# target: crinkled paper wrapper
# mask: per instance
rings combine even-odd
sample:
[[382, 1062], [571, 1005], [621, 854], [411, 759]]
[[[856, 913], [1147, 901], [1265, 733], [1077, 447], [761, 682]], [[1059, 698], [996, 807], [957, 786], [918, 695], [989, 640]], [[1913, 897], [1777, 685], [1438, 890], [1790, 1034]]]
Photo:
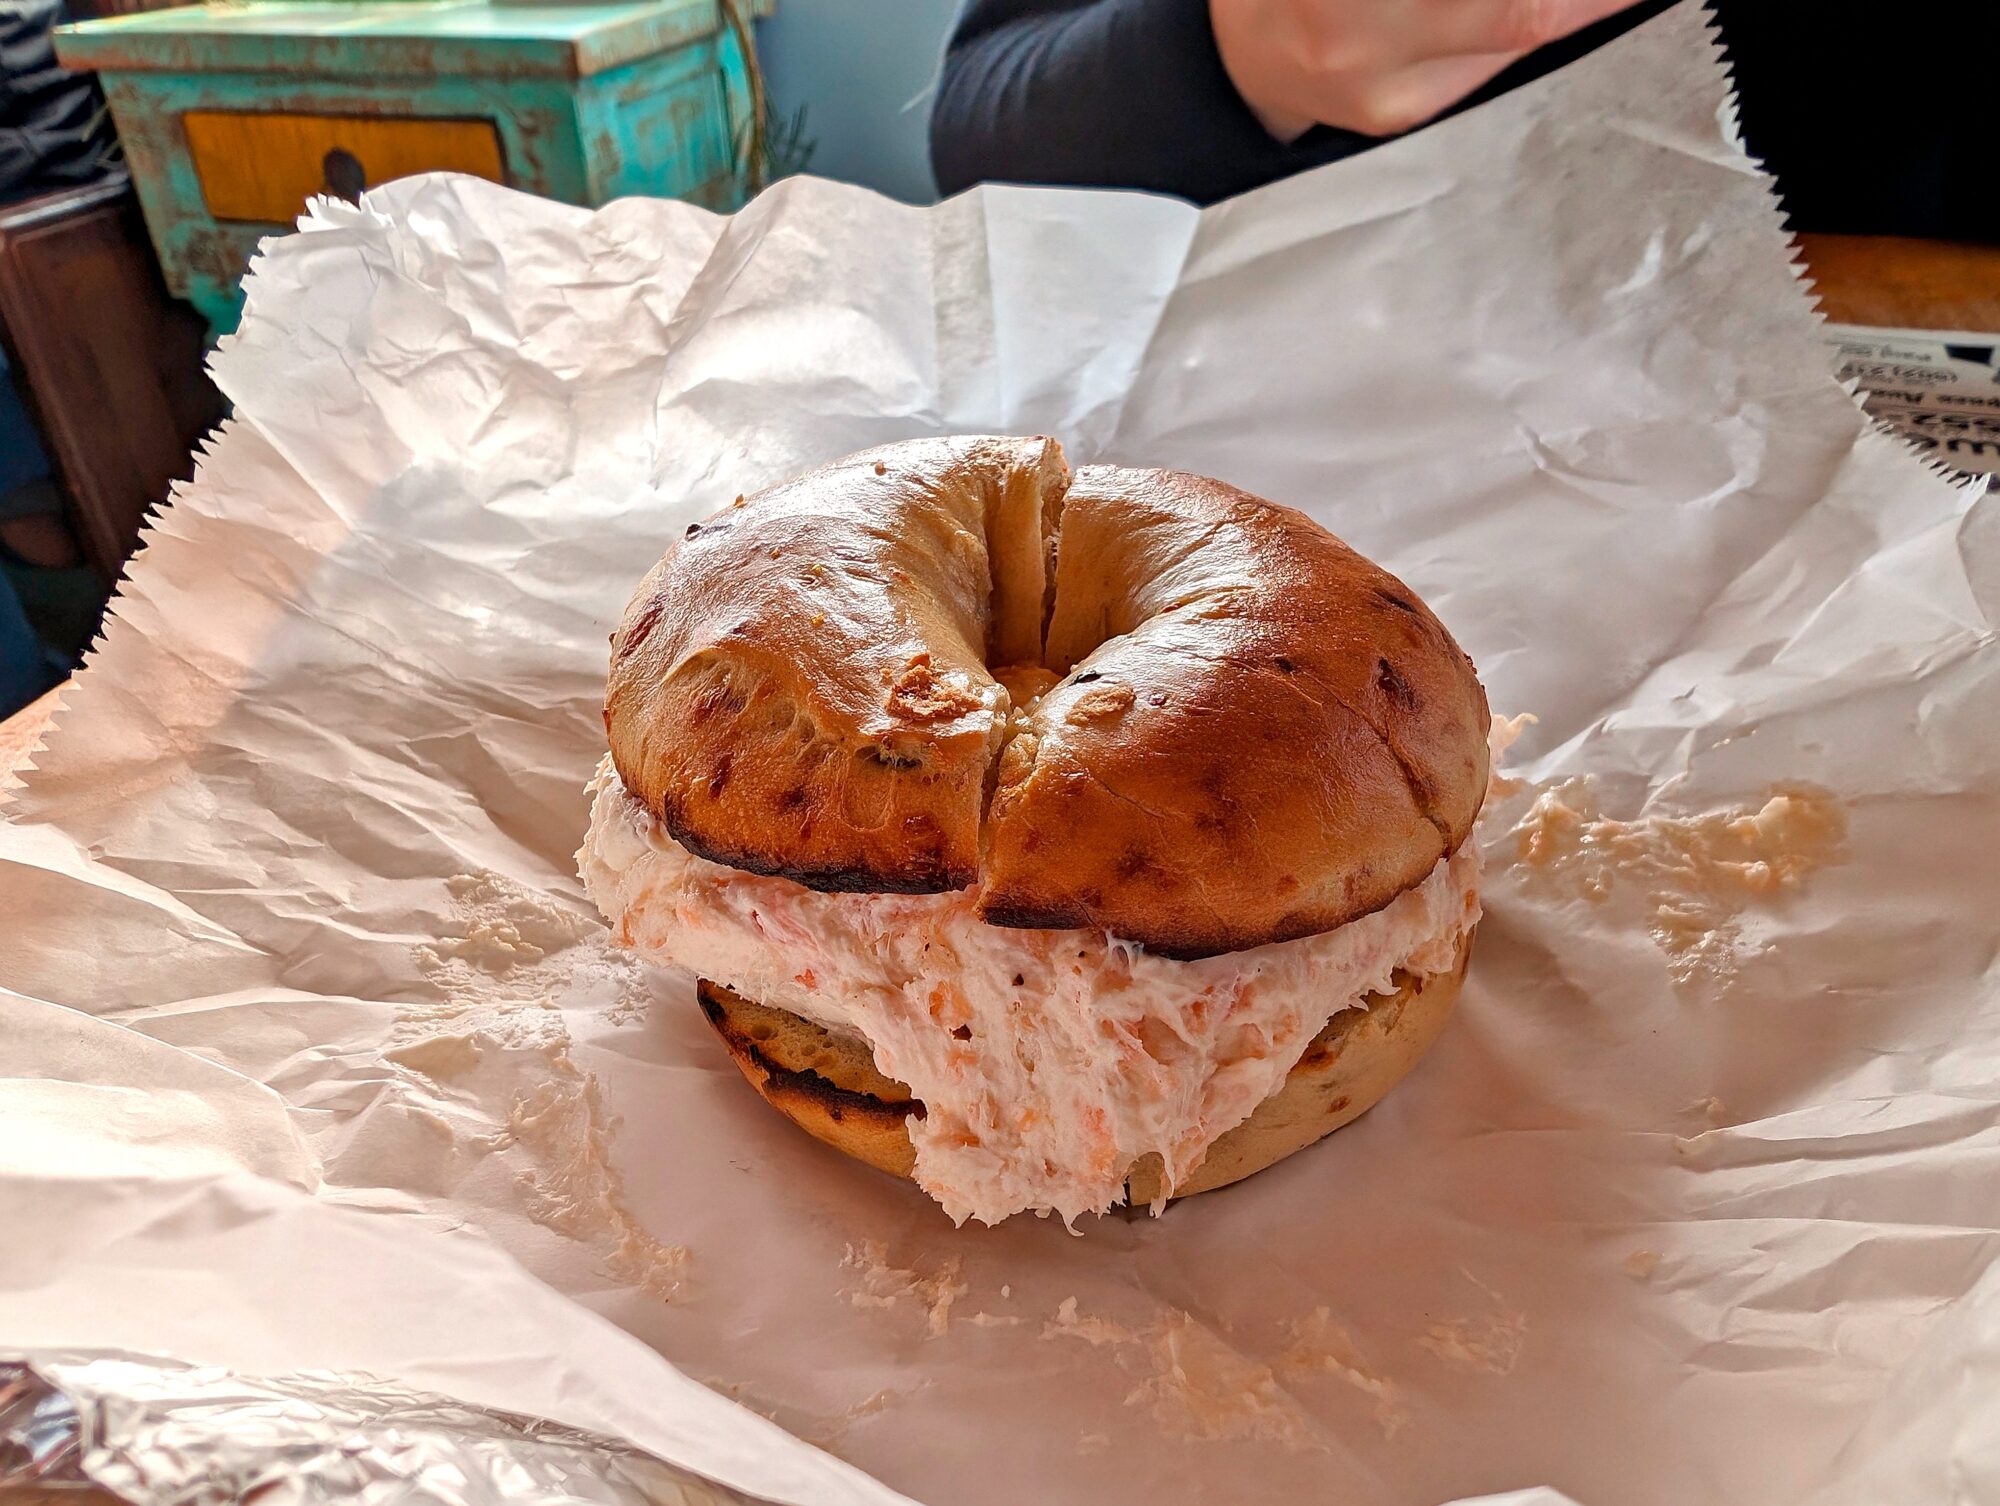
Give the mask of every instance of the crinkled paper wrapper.
[[[659, 201], [581, 212], [458, 178], [417, 179], [314, 214], [257, 263], [244, 326], [215, 361], [237, 415], [156, 529], [0, 840], [0, 981], [16, 993], [0, 1027], [0, 1343], [161, 1354], [246, 1374], [358, 1374], [611, 1437], [771, 1502], [1422, 1502], [1541, 1487], [1589, 1505], [1929, 1501], [2000, 1497], [2000, 995], [1996, 995], [2000, 541], [1995, 509], [1871, 428], [1830, 368], [1765, 180], [1744, 157], [1702, 13], [1684, 6], [1563, 73], [1405, 141], [1204, 212], [1142, 195], [989, 188], [924, 211], [810, 179], [785, 183], [730, 220]], [[882, 440], [962, 430], [1055, 432], [1076, 459], [1187, 466], [1306, 509], [1421, 590], [1480, 665], [1496, 708], [1538, 715], [1486, 820], [1488, 912], [1457, 1019], [1414, 1077], [1355, 1127], [1241, 1186], [1146, 1217], [956, 1229], [916, 1190], [822, 1151], [747, 1092], [675, 977], [610, 952], [572, 872], [596, 757], [605, 639], [637, 577], [689, 520], [814, 462]], [[1845, 815], [1841, 845], [1710, 898], [1703, 948], [1667, 945], [1685, 848], [1785, 787]], [[1569, 829], [1562, 863], [1522, 863], [1520, 826], [1539, 792], [1562, 780], [1563, 800], [1641, 824]]]

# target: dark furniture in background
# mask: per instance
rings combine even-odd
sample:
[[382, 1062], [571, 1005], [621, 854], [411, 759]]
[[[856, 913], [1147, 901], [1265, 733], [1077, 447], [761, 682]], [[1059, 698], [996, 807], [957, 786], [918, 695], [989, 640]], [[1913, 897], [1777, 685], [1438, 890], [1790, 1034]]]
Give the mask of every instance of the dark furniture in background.
[[146, 227], [128, 182], [121, 179], [41, 194], [0, 206], [0, 334], [73, 510], [70, 522], [91, 564], [108, 585], [134, 547], [145, 511], [164, 500], [171, 482], [192, 474], [192, 446], [223, 416], [224, 402], [203, 371], [205, 324], [191, 309], [170, 297], [161, 279]]

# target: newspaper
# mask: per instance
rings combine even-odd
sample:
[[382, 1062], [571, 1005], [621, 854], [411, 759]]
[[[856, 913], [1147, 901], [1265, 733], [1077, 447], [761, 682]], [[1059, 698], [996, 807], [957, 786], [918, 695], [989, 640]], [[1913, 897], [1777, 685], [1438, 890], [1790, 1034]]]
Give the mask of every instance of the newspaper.
[[2000, 331], [1984, 333], [1916, 330], [1829, 324], [1825, 333], [1840, 355], [1839, 376], [1857, 385], [1867, 411], [1936, 463], [1959, 472], [2000, 475]]

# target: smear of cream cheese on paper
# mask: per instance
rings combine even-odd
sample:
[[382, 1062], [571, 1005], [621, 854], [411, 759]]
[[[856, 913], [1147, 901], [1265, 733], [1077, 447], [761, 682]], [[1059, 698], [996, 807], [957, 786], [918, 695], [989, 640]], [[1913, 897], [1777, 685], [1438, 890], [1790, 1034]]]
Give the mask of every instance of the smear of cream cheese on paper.
[[616, 1126], [595, 1076], [577, 1064], [556, 997], [585, 980], [613, 998], [612, 1012], [637, 1013], [646, 991], [639, 964], [628, 953], [609, 947], [598, 926], [493, 872], [448, 879], [456, 933], [415, 947], [418, 970], [438, 991], [438, 999], [402, 1006], [387, 1057], [439, 1086], [461, 1084], [495, 1054], [530, 1057], [535, 1084], [516, 1093], [505, 1111], [504, 1126], [480, 1142], [486, 1152], [518, 1152], [522, 1163], [516, 1178], [526, 1212], [535, 1222], [593, 1248], [612, 1277], [664, 1301], [676, 1295], [688, 1268], [688, 1250], [659, 1240], [632, 1214], [610, 1154]]
[[1485, 1310], [1432, 1323], [1417, 1341], [1420, 1347], [1453, 1368], [1501, 1376], [1511, 1375], [1520, 1358], [1528, 1333], [1528, 1314], [1510, 1305], [1495, 1289], [1463, 1269], [1460, 1274], [1488, 1300]]
[[[1736, 971], [1743, 943], [1742, 917], [1750, 910], [1801, 890], [1812, 873], [1845, 860], [1846, 816], [1842, 803], [1825, 789], [1802, 783], [1775, 786], [1761, 800], [1690, 813], [1646, 811], [1627, 819], [1604, 814], [1597, 783], [1587, 774], [1536, 785], [1533, 800], [1505, 834], [1487, 843], [1488, 865], [1519, 869], [1535, 884], [1602, 904], [1623, 884], [1643, 890], [1648, 934], [1668, 959], [1670, 974], [1678, 984], [1725, 981]], [[1526, 781], [1499, 774], [1501, 757], [1535, 719], [1527, 716], [1493, 718], [1488, 808], [1526, 788]]]
[[1626, 820], [1605, 815], [1589, 778], [1569, 778], [1541, 790], [1497, 852], [1539, 880], [1594, 902], [1604, 902], [1621, 883], [1644, 890], [1648, 933], [1667, 958], [1675, 982], [1723, 981], [1736, 970], [1742, 942], [1741, 916], [1750, 908], [1799, 890], [1813, 872], [1845, 859], [1846, 813], [1827, 791], [1801, 785], [1775, 789], [1762, 801], [1684, 815], [1650, 812]]

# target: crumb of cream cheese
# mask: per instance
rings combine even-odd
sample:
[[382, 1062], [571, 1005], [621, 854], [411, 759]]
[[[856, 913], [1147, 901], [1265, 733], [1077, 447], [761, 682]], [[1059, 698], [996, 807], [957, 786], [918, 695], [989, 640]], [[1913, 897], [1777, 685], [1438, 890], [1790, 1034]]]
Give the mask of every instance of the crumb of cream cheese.
[[1529, 727], [1538, 724], [1538, 718], [1529, 712], [1510, 717], [1492, 715], [1488, 734], [1489, 764], [1488, 801], [1496, 801], [1512, 794], [1524, 786], [1525, 780], [1501, 775], [1500, 768], [1504, 755]]
[[1528, 1315], [1508, 1305], [1496, 1290], [1465, 1270], [1459, 1273], [1488, 1298], [1492, 1311], [1432, 1323], [1416, 1343], [1446, 1364], [1459, 1369], [1501, 1376], [1511, 1374], [1520, 1359], [1528, 1329]]
[[1480, 1370], [1489, 1376], [1512, 1375], [1528, 1336], [1528, 1314], [1503, 1308], [1497, 1312], [1481, 1312], [1469, 1318], [1448, 1318], [1430, 1325], [1416, 1342], [1456, 1370]]
[[1372, 1401], [1371, 1413], [1385, 1438], [1392, 1438], [1410, 1419], [1393, 1383], [1371, 1370], [1355, 1342], [1344, 1326], [1333, 1319], [1329, 1308], [1322, 1306], [1287, 1325], [1290, 1338], [1275, 1367], [1280, 1375], [1329, 1374]]
[[532, 1152], [531, 1164], [517, 1176], [530, 1216], [545, 1227], [600, 1247], [612, 1276], [663, 1301], [672, 1299], [680, 1289], [690, 1259], [686, 1247], [660, 1242], [632, 1215], [624, 1199], [621, 1179], [611, 1160], [613, 1122], [604, 1107], [597, 1078], [575, 1066], [566, 1047], [547, 1055], [550, 1080], [516, 1103], [508, 1121], [511, 1142]]
[[1270, 1367], [1253, 1361], [1186, 1312], [1176, 1310], [1152, 1335], [1149, 1345], [1150, 1372], [1126, 1396], [1126, 1406], [1145, 1406], [1163, 1432], [1202, 1442], [1250, 1440], [1275, 1443], [1296, 1450], [1327, 1448], [1300, 1408], [1281, 1387]]
[[924, 1313], [927, 1336], [937, 1338], [949, 1330], [953, 1305], [970, 1289], [962, 1277], [962, 1260], [954, 1255], [931, 1273], [894, 1266], [889, 1262], [885, 1242], [867, 1239], [859, 1245], [847, 1245], [840, 1266], [858, 1273], [858, 1284], [847, 1290], [848, 1301], [858, 1307], [889, 1309], [908, 1301]]
[[1043, 1326], [1044, 1339], [1064, 1338], [1080, 1340], [1094, 1347], [1102, 1347], [1137, 1341], [1144, 1335], [1102, 1317], [1079, 1314], [1077, 1298], [1073, 1295], [1063, 1300], [1053, 1318]]
[[1518, 1314], [1454, 1319], [1432, 1324], [1417, 1343], [1441, 1360], [1456, 1367], [1501, 1376], [1510, 1374], [1518, 1361], [1525, 1334], [1525, 1322]]
[[1843, 807], [1831, 793], [1804, 785], [1777, 788], [1760, 802], [1683, 815], [1652, 812], [1623, 820], [1603, 814], [1592, 779], [1574, 776], [1543, 788], [1497, 851], [1536, 881], [1557, 887], [1597, 904], [1606, 901], [1621, 884], [1643, 890], [1648, 934], [1667, 957], [1674, 982], [1723, 981], [1735, 972], [1741, 936], [1740, 917], [1750, 908], [1797, 890], [1818, 869], [1845, 861], [1846, 820]]
[[[1186, 1442], [1266, 1441], [1294, 1449], [1325, 1448], [1307, 1415], [1281, 1385], [1272, 1366], [1255, 1359], [1185, 1310], [1170, 1308], [1160, 1320], [1136, 1328], [1080, 1309], [1077, 1296], [1065, 1297], [1043, 1329], [1044, 1339], [1071, 1339], [1108, 1352], [1122, 1370], [1136, 1379], [1125, 1399], [1127, 1406], [1145, 1409], [1163, 1436]], [[1295, 1367], [1309, 1362], [1309, 1346], [1329, 1336], [1309, 1318], [1302, 1329], [1294, 1325], [1292, 1345], [1285, 1352]]]
[[513, 1152], [520, 1162], [515, 1178], [525, 1214], [537, 1223], [595, 1249], [610, 1276], [665, 1301], [679, 1292], [691, 1258], [685, 1248], [658, 1240], [631, 1212], [611, 1156], [616, 1126], [595, 1076], [577, 1065], [557, 995], [581, 985], [614, 1001], [613, 1008], [638, 1008], [647, 990], [639, 966], [628, 953], [611, 948], [594, 922], [493, 872], [456, 875], [446, 881], [455, 932], [413, 948], [416, 966], [437, 997], [401, 1005], [385, 1058], [436, 1087], [451, 1085], [455, 1113], [487, 1112], [490, 1132], [472, 1141], [482, 1153]]

